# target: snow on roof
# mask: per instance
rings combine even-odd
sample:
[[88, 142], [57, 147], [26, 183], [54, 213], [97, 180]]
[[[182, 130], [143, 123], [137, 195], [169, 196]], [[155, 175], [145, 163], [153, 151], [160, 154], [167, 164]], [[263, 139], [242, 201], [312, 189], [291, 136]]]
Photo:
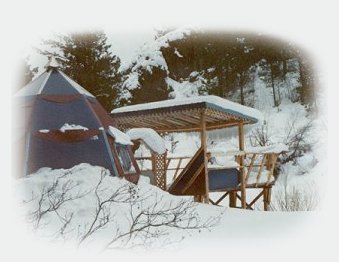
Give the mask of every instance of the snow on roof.
[[163, 154], [166, 152], [166, 148], [164, 140], [161, 137], [156, 131], [150, 128], [133, 128], [128, 131], [127, 134], [132, 140], [136, 140], [140, 139], [143, 140], [146, 145], [153, 151], [159, 154]]
[[241, 117], [250, 118], [256, 121], [262, 121], [263, 117], [260, 111], [253, 108], [247, 107], [239, 104], [217, 96], [210, 95], [206, 96], [200, 96], [187, 98], [177, 99], [173, 99], [155, 102], [132, 105], [115, 109], [110, 113], [121, 113], [146, 110], [164, 108], [185, 105], [200, 103], [204, 102], [208, 104], [208, 106], [218, 110], [225, 111], [228, 113]]
[[[66, 123], [59, 129], [62, 133], [63, 132], [70, 130], [83, 130], [85, 131], [89, 129], [86, 127], [84, 127], [80, 125], [70, 124]], [[41, 130], [40, 131], [41, 133]]]
[[133, 143], [128, 135], [127, 135], [121, 131], [114, 127], [110, 126], [109, 125], [108, 132], [111, 136], [115, 138], [115, 142], [119, 144], [126, 145], [133, 145]]

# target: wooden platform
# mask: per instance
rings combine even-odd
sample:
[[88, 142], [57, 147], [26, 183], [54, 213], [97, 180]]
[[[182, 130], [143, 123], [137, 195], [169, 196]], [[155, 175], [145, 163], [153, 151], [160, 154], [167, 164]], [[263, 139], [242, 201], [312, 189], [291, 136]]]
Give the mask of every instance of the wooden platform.
[[[166, 134], [174, 132], [200, 132], [200, 148], [191, 159], [187, 165], [182, 168], [180, 166], [182, 159], [179, 160], [179, 163], [174, 175], [174, 180], [168, 190], [171, 194], [180, 195], [190, 195], [194, 196], [196, 201], [207, 203], [218, 204], [219, 200], [214, 201], [210, 199], [209, 192], [225, 192], [224, 197], [229, 196], [230, 200], [230, 206], [236, 207], [236, 199], [240, 199], [242, 208], [250, 208], [254, 203], [247, 203], [246, 190], [252, 188], [260, 188], [264, 191], [259, 194], [259, 198], [264, 196], [266, 205], [269, 203], [270, 189], [273, 185], [269, 178], [265, 183], [261, 183], [261, 178], [264, 168], [269, 171], [268, 176], [273, 177], [275, 165], [279, 154], [264, 154], [261, 163], [257, 164], [258, 153], [249, 154], [245, 153], [244, 125], [253, 124], [257, 123], [262, 117], [261, 113], [255, 109], [251, 108], [232, 102], [220, 97], [212, 96], [200, 96], [202, 97], [189, 98], [181, 100], [167, 100], [137, 105], [133, 105], [113, 110], [112, 115], [120, 129], [124, 130], [142, 127], [152, 128], [160, 134]], [[238, 127], [239, 146], [238, 150], [243, 153], [236, 155], [236, 160], [239, 165], [236, 172], [238, 183], [235, 183], [235, 178], [230, 179], [227, 177], [212, 177], [219, 176], [219, 172], [209, 172], [208, 167], [207, 142], [207, 132], [210, 130], [225, 128], [228, 127]], [[161, 182], [163, 189], [164, 187], [162, 181], [166, 181], [166, 177], [162, 179], [159, 174], [166, 176], [165, 172], [155, 172], [157, 175], [157, 180]], [[162, 171], [165, 164], [167, 170], [171, 160], [163, 160], [161, 165]], [[254, 183], [249, 175], [257, 170], [257, 176]], [[245, 158], [251, 156], [249, 163], [245, 163]], [[232, 186], [228, 187], [227, 183], [232, 181]], [[220, 181], [216, 184], [214, 179]], [[158, 166], [155, 162], [152, 166]]]

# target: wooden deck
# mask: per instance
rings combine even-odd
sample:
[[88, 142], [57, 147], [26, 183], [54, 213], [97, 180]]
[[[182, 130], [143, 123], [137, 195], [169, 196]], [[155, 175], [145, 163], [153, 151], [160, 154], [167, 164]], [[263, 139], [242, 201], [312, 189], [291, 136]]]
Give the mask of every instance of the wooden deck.
[[[239, 163], [239, 156], [243, 156], [243, 166], [232, 167], [238, 170], [238, 178], [239, 182], [234, 185], [213, 189], [209, 186], [206, 190], [204, 176], [204, 148], [200, 148], [193, 157], [186, 156], [176, 157], [168, 157], [166, 160], [166, 179], [169, 183], [168, 192], [175, 195], [191, 195], [198, 199], [205, 195], [207, 190], [211, 193], [224, 193], [219, 199], [213, 200], [210, 196], [207, 202], [217, 205], [227, 197], [229, 197], [229, 205], [232, 207], [237, 207], [237, 200], [242, 200], [241, 193], [244, 187], [245, 190], [254, 189], [259, 189], [260, 191], [256, 197], [249, 203], [245, 200], [243, 204], [248, 209], [252, 209], [253, 205], [260, 199], [263, 198], [264, 209], [267, 210], [270, 203], [270, 199], [271, 189], [275, 182], [274, 177], [274, 170], [279, 154], [267, 152], [263, 153], [239, 151], [234, 153], [236, 159]], [[139, 161], [151, 161], [151, 156], [135, 158]], [[244, 173], [243, 186], [242, 183], [240, 170], [243, 170]], [[225, 168], [226, 171], [233, 168]], [[211, 168], [207, 171], [211, 174]], [[219, 153], [218, 156], [223, 155]]]
[[[166, 160], [162, 159], [161, 170], [153, 170], [153, 174], [157, 174], [157, 181], [167, 181], [167, 185], [160, 188], [166, 189], [169, 185], [168, 191], [173, 194], [182, 195], [190, 195], [194, 196], [196, 201], [215, 204], [219, 204], [220, 200], [213, 201], [210, 197], [210, 191], [215, 193], [216, 187], [211, 188], [209, 181], [210, 177], [208, 164], [207, 143], [207, 131], [229, 127], [237, 127], [239, 142], [238, 148], [240, 153], [235, 156], [238, 164], [237, 173], [239, 183], [235, 183], [230, 189], [226, 186], [216, 189], [220, 192], [226, 191], [224, 198], [228, 195], [230, 207], [237, 207], [237, 199], [240, 199], [241, 204], [241, 208], [251, 208], [254, 203], [247, 203], [246, 190], [252, 188], [260, 188], [264, 191], [258, 195], [258, 199], [262, 196], [265, 200], [265, 209], [267, 209], [270, 195], [270, 189], [274, 183], [269, 179], [273, 178], [274, 167], [279, 154], [265, 154], [261, 157], [259, 153], [245, 153], [244, 126], [257, 123], [263, 116], [257, 110], [238, 104], [232, 102], [220, 97], [210, 96], [203, 96], [195, 98], [189, 98], [178, 101], [171, 100], [159, 101], [145, 104], [133, 105], [113, 110], [112, 115], [120, 129], [125, 130], [133, 128], [146, 127], [151, 128], [160, 134], [166, 134], [176, 132], [200, 132], [200, 148], [187, 164], [182, 163], [188, 159], [181, 158], [177, 158], [177, 165], [174, 171], [172, 182], [169, 177], [169, 172], [172, 168], [169, 164], [175, 159], [167, 156]], [[255, 181], [251, 180], [253, 172], [256, 172]], [[262, 181], [262, 177], [267, 173], [267, 181]], [[225, 186], [228, 181], [219, 177]], [[159, 173], [166, 177], [159, 179]], [[157, 163], [152, 163], [152, 168], [156, 167]], [[162, 169], [166, 166], [166, 172]], [[262, 161], [258, 163], [258, 158]], [[264, 168], [267, 172], [263, 172]]]

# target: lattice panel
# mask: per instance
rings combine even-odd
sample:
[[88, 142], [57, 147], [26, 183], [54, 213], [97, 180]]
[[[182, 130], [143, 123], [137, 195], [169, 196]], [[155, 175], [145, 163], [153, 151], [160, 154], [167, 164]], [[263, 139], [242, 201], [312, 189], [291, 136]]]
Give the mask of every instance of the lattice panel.
[[158, 154], [152, 154], [152, 169], [156, 186], [164, 190], [166, 190], [166, 153], [160, 155]]

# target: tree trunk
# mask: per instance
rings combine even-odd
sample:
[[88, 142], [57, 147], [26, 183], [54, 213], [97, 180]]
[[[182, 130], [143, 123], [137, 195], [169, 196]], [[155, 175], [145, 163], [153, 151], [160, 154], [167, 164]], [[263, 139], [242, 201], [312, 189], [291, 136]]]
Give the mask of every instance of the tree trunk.
[[244, 76], [243, 77], [244, 72], [243, 71], [240, 75], [240, 81], [239, 79], [240, 87], [240, 101], [242, 105], [245, 105], [244, 94], [243, 86], [244, 84], [243, 78]]
[[286, 78], [287, 70], [287, 60], [285, 59], [284, 58], [282, 62], [283, 66], [283, 74], [284, 80]]
[[276, 96], [276, 92], [274, 82], [273, 66], [272, 62], [269, 62], [270, 67], [271, 83], [273, 92], [274, 106], [275, 107], [279, 106], [278, 105]]

